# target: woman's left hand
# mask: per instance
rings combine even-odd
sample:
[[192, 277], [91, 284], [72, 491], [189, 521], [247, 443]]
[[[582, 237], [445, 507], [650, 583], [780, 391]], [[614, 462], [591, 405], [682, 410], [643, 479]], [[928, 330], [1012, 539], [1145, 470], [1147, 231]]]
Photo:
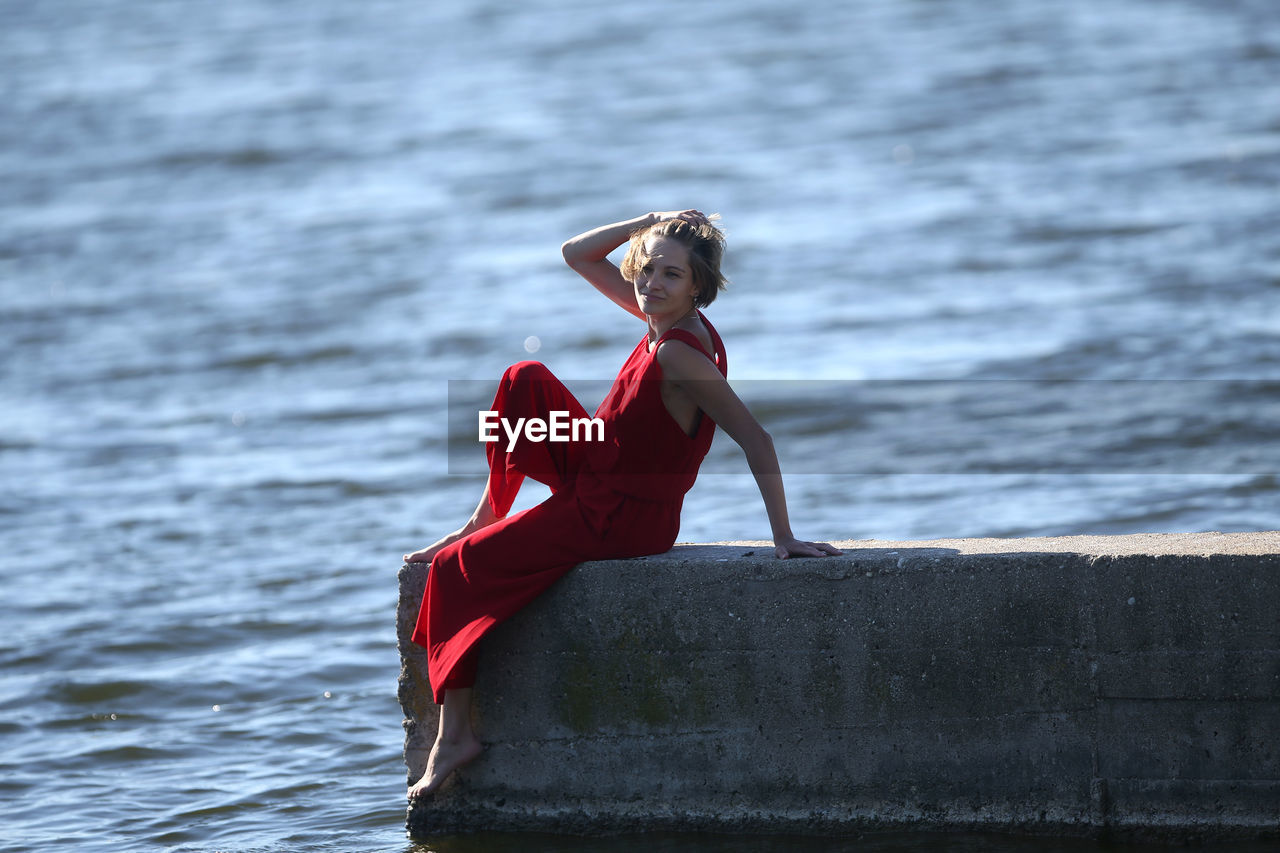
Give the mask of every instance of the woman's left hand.
[[786, 559], [793, 556], [801, 556], [820, 557], [830, 555], [841, 555], [843, 552], [826, 542], [812, 542], [804, 541], [793, 538], [775, 540], [775, 551], [777, 558]]

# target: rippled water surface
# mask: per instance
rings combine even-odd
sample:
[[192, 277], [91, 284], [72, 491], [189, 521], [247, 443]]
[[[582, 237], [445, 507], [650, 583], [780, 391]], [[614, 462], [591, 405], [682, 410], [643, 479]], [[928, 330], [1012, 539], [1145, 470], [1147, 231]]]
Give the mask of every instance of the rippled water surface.
[[[462, 522], [479, 492], [475, 475], [450, 470], [444, 407], [449, 379], [489, 380], [531, 351], [566, 378], [608, 379], [643, 331], [562, 266], [559, 242], [582, 229], [656, 209], [691, 206], [724, 213], [732, 289], [707, 311], [727, 341], [734, 375], [781, 447], [798, 534], [832, 539], [1276, 529], [1280, 503], [1274, 412], [1280, 380], [1280, 32], [1271, 2], [859, 2], [789, 7], [766, 3], [433, 2], [0, 0], [0, 621], [0, 804], [5, 850], [540, 850], [543, 838], [438, 839], [416, 849], [404, 835], [393, 616], [399, 556]], [[760, 538], [768, 526], [739, 452], [722, 435], [685, 511], [684, 540]], [[1022, 851], [1017, 841], [893, 837], [805, 849]], [[662, 850], [774, 849], [738, 841], [660, 837], [592, 843], [547, 840], [545, 849]]]

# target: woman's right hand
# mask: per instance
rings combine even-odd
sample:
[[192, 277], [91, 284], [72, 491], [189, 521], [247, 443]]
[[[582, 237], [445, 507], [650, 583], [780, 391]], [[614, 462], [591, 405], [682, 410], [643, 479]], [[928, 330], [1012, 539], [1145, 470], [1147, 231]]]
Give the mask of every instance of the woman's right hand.
[[696, 226], [710, 224], [710, 218], [698, 210], [692, 209], [674, 211], [658, 212], [650, 213], [656, 223], [677, 219], [685, 221]]

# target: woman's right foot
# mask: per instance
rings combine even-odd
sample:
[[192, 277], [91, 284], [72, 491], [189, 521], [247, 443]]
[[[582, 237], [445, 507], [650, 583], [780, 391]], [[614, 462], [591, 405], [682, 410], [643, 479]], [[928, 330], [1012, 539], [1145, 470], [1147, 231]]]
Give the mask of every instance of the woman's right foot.
[[444, 742], [438, 739], [432, 748], [425, 773], [407, 792], [408, 799], [412, 801], [432, 795], [440, 787], [452, 772], [478, 757], [483, 750], [481, 743], [473, 737], [455, 742]]

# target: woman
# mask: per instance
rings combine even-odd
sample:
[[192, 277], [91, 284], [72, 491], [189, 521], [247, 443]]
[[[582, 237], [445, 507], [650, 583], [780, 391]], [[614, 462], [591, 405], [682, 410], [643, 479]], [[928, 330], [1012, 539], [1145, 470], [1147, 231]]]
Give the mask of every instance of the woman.
[[[832, 545], [797, 540], [791, 531], [777, 457], [771, 439], [726, 382], [727, 358], [717, 332], [700, 312], [725, 285], [720, 269], [724, 235], [697, 209], [655, 213], [594, 229], [571, 239], [561, 247], [566, 262], [600, 292], [646, 323], [648, 332], [634, 350], [596, 414], [606, 424], [603, 439], [568, 442], [498, 441], [487, 445], [490, 471], [482, 499], [467, 524], [429, 547], [404, 557], [407, 562], [431, 562], [426, 590], [413, 640], [428, 649], [429, 673], [435, 700], [442, 705], [438, 733], [424, 776], [408, 790], [411, 800], [434, 792], [454, 770], [478, 756], [482, 748], [471, 727], [470, 708], [476, 661], [475, 645], [489, 628], [512, 615], [580, 561], [661, 553], [675, 542], [683, 496], [691, 486], [717, 424], [743, 448], [764, 500], [779, 558], [840, 554]], [[568, 411], [572, 418], [586, 417], [585, 410], [541, 364], [523, 361], [505, 372], [492, 408], [503, 418], [546, 417], [550, 411]], [[505, 517], [526, 474], [550, 486], [552, 494], [545, 502], [509, 518]], [[630, 245], [620, 270], [606, 256], [628, 239]]]

